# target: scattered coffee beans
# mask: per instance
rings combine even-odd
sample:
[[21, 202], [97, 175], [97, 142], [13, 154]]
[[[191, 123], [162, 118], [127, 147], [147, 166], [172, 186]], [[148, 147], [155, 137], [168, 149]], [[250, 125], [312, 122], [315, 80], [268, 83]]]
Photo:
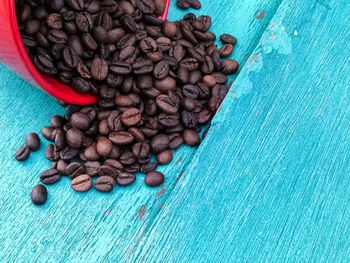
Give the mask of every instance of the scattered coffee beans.
[[[92, 177], [98, 176], [94, 186], [99, 192], [111, 192], [116, 185], [126, 186], [136, 182], [135, 172], [146, 173], [145, 184], [152, 187], [160, 186], [164, 180], [164, 175], [156, 170], [157, 166], [168, 164], [173, 158], [172, 152], [184, 143], [193, 146], [199, 146], [201, 126], [210, 122], [229, 90], [227, 75], [235, 73], [239, 67], [238, 62], [229, 58], [237, 41], [233, 36], [226, 34], [219, 36], [223, 46], [219, 49], [214, 43], [216, 36], [210, 31], [211, 17], [203, 15], [197, 17], [192, 13], [187, 14], [181, 21], [163, 21], [156, 16], [164, 12], [166, 7], [163, 0], [106, 0], [102, 1], [66, 0], [38, 1], [25, 0], [17, 2], [17, 14], [20, 32], [28, 54], [38, 71], [72, 87], [77, 93], [89, 93], [100, 99], [95, 105], [81, 106], [60, 102], [66, 111], [64, 116], [55, 115], [50, 120], [50, 126], [42, 128], [41, 132], [44, 137], [53, 143], [46, 146], [45, 157], [53, 162], [49, 170], [43, 172], [39, 177], [43, 184], [52, 184], [58, 181], [62, 175], [68, 175], [72, 180], [71, 187], [78, 192], [88, 191], [92, 186]], [[32, 132], [26, 139], [26, 146], [21, 147], [15, 154], [17, 160], [22, 161], [28, 158], [31, 152], [40, 149], [40, 138]], [[32, 191], [32, 201], [37, 204], [45, 202], [47, 194], [45, 186], [38, 185]], [[193, 8], [198, 9], [202, 6], [198, 0], [177, 0], [177, 6], [183, 9]], [[156, 162], [151, 162], [152, 155], [156, 155]]]

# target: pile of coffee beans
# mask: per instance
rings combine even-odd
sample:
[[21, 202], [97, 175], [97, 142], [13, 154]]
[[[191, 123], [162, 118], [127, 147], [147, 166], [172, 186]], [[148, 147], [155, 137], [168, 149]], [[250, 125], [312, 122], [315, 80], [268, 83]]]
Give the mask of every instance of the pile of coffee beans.
[[[29, 56], [40, 73], [57, 78], [61, 82], [70, 86], [79, 93], [90, 93], [98, 97], [99, 101], [95, 105], [81, 106], [60, 102], [66, 111], [64, 116], [54, 115], [50, 121], [50, 125], [42, 129], [42, 135], [52, 143], [46, 148], [45, 155], [52, 163], [51, 168], [40, 175], [40, 179], [43, 184], [52, 184], [60, 180], [61, 176], [66, 175], [72, 179], [71, 187], [78, 192], [86, 192], [94, 185], [95, 189], [102, 192], [111, 192], [115, 185], [124, 186], [132, 184], [136, 180], [135, 172], [146, 173], [145, 184], [152, 187], [160, 186], [164, 180], [164, 175], [156, 171], [157, 166], [168, 164], [174, 155], [170, 152], [185, 143], [191, 146], [198, 146], [201, 141], [199, 134], [202, 126], [210, 122], [230, 88], [227, 76], [236, 72], [239, 66], [237, 61], [228, 58], [232, 53], [237, 40], [233, 36], [225, 34], [220, 37], [223, 46], [219, 49], [214, 43], [216, 35], [209, 31], [212, 19], [208, 16], [196, 16], [192, 13], [186, 14], [182, 20], [174, 22], [166, 21], [156, 18], [166, 10], [163, 0], [23, 0], [17, 2], [17, 14], [20, 32]], [[37, 145], [32, 134], [25, 146], [20, 148], [16, 154], [17, 160], [25, 160]], [[33, 188], [32, 199], [34, 203], [39, 203], [46, 198], [47, 193], [40, 187]], [[200, 9], [200, 3], [196, 0], [177, 1], [181, 8], [191, 7]], [[151, 161], [152, 154], [156, 156], [156, 161]], [[97, 177], [96, 182], [92, 181], [92, 177]]]

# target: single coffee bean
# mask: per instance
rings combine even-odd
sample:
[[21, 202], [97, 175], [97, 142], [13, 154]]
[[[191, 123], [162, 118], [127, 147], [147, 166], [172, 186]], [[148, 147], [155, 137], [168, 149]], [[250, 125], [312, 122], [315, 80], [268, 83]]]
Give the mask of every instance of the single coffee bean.
[[169, 38], [174, 38], [176, 36], [177, 32], [177, 27], [175, 23], [171, 22], [166, 20], [163, 25], [163, 26], [162, 30], [165, 36]]
[[154, 77], [160, 80], [164, 79], [168, 74], [169, 72], [169, 65], [164, 61], [159, 61], [154, 68], [153, 73]]
[[183, 133], [183, 138], [186, 144], [188, 144], [190, 146], [198, 146], [200, 143], [200, 139], [198, 134], [195, 130], [191, 129], [185, 129]]
[[31, 151], [28, 146], [24, 146], [20, 147], [17, 151], [16, 150], [15, 157], [17, 161], [22, 161], [20, 162], [27, 160], [31, 153]]
[[166, 128], [169, 128], [174, 127], [178, 125], [180, 120], [179, 121], [179, 116], [177, 113], [176, 115], [174, 114], [170, 115], [165, 113], [160, 113], [158, 117], [158, 122], [163, 126]]
[[113, 190], [114, 186], [116, 183], [115, 179], [109, 176], [100, 176], [95, 182], [95, 188], [97, 191], [104, 192], [110, 192]]
[[169, 144], [169, 148], [172, 149], [176, 149], [180, 147], [183, 143], [184, 141], [181, 134], [179, 133], [171, 133], [173, 134], [169, 134], [170, 143]]
[[134, 138], [132, 134], [128, 132], [123, 131], [120, 131], [116, 132], [112, 132], [109, 134], [109, 138], [114, 144], [119, 145], [126, 145], [131, 143], [132, 141], [133, 143]]
[[98, 172], [98, 176], [108, 176], [115, 177], [117, 172], [116, 169], [115, 169], [111, 167], [106, 165], [102, 165], [99, 170]]
[[86, 173], [86, 171], [85, 166], [81, 163], [77, 161], [69, 164], [66, 168], [65, 174], [66, 174], [72, 179], [73, 179], [81, 175]]
[[71, 187], [77, 192], [85, 192], [89, 190], [91, 188], [92, 184], [92, 180], [90, 176], [86, 174], [83, 174], [73, 179], [71, 183]]
[[100, 3], [101, 11], [107, 13], [109, 13], [110, 14], [115, 12], [117, 8], [117, 3], [113, 0], [105, 0]]
[[204, 109], [200, 112], [199, 112], [197, 116], [198, 124], [201, 124], [202, 125], [206, 123], [211, 119], [212, 115], [210, 111], [206, 109]]
[[168, 149], [170, 141], [169, 137], [167, 135], [163, 134], [158, 134], [151, 140], [150, 145], [153, 153], [157, 154], [167, 149]]
[[223, 58], [227, 58], [228, 57], [232, 54], [233, 50], [233, 48], [234, 48], [232, 44], [224, 44], [221, 48], [219, 52], [220, 52], [220, 56]]
[[132, 127], [128, 129], [128, 131], [135, 139], [135, 141], [141, 142], [145, 140], [144, 135], [140, 129], [136, 127]]
[[119, 159], [122, 164], [125, 165], [130, 165], [135, 163], [136, 161], [136, 159], [133, 153], [128, 151], [125, 152], [121, 155]]
[[54, 146], [56, 145], [49, 144], [46, 149], [45, 152], [45, 156], [48, 160], [53, 161], [57, 161], [60, 157], [60, 153], [58, 147]]
[[63, 149], [65, 145], [65, 137], [64, 132], [61, 128], [57, 128], [55, 132], [55, 137], [54, 141], [55, 145], [59, 151], [60, 150]]
[[190, 1], [192, 0], [177, 0], [176, 3], [178, 7], [185, 10], [190, 8], [191, 7], [190, 5]]
[[208, 103], [208, 107], [209, 109], [212, 113], [216, 113], [216, 112], [218, 109], [222, 101], [219, 96], [214, 96], [210, 98]]
[[57, 171], [59, 170], [53, 169], [49, 169], [51, 170], [47, 170], [41, 173], [40, 177], [40, 181], [44, 184], [49, 185], [53, 184], [57, 182], [61, 179], [61, 174]]
[[62, 116], [58, 115], [54, 115], [56, 116], [51, 117], [50, 121], [50, 125], [54, 128], [60, 128], [64, 125], [65, 121], [65, 120]]
[[90, 14], [86, 12], [82, 12], [77, 14], [75, 20], [77, 26], [79, 30], [86, 33], [90, 31], [92, 31], [91, 30], [93, 26], [93, 19]]
[[211, 75], [205, 75], [203, 78], [203, 84], [210, 88], [215, 86], [216, 85], [216, 81], [214, 77]]
[[108, 158], [111, 158], [116, 159], [120, 157], [121, 153], [121, 152], [120, 148], [116, 145], [113, 144], [112, 147], [110, 154], [109, 153]]
[[55, 167], [53, 168], [49, 167], [52, 169], [55, 169], [61, 173], [61, 175], [65, 175], [66, 173], [66, 168], [69, 164], [68, 161], [61, 159], [59, 160], [58, 160]]
[[145, 158], [149, 155], [150, 151], [150, 145], [148, 143], [144, 142], [139, 142], [135, 144], [134, 144], [132, 148], [132, 153], [133, 153], [135, 157], [140, 158]]
[[222, 72], [227, 75], [229, 75], [233, 74], [238, 70], [239, 66], [238, 62], [234, 60], [230, 59], [226, 59], [221, 62], [221, 64]]
[[156, 15], [162, 15], [165, 11], [166, 7], [165, 2], [164, 0], [153, 0], [155, 6], [155, 10], [154, 11]]
[[158, 163], [158, 164], [162, 165], [166, 165], [167, 164], [172, 160], [173, 156], [173, 154], [168, 150], [166, 150], [158, 154], [156, 158]]
[[133, 184], [135, 182], [136, 178], [135, 174], [127, 172], [121, 172], [123, 173], [119, 173], [116, 179], [118, 185], [123, 186], [127, 186]]
[[106, 61], [102, 59], [96, 58], [95, 58], [92, 63], [91, 68], [91, 76], [95, 79], [99, 81], [103, 80], [107, 77], [108, 73], [108, 65]]
[[101, 166], [99, 162], [97, 161], [89, 161], [84, 164], [86, 172], [86, 174], [87, 174], [92, 177], [97, 176], [100, 168]]
[[168, 114], [176, 114], [178, 111], [178, 104], [173, 99], [166, 95], [161, 95], [156, 98], [156, 104], [160, 110], [161, 109], [164, 112]]
[[148, 172], [144, 180], [146, 185], [150, 187], [155, 187], [159, 186], [163, 183], [164, 179], [164, 175], [160, 172], [156, 171]]
[[225, 44], [227, 44], [236, 45], [237, 41], [238, 40], [234, 37], [228, 34], [224, 34], [220, 36], [220, 40]]
[[79, 154], [79, 150], [77, 149], [72, 148], [68, 146], [65, 146], [64, 148], [60, 150], [60, 158], [64, 160], [70, 160], [74, 158]]
[[154, 83], [155, 88], [164, 93], [169, 92], [167, 91], [175, 90], [176, 88], [176, 81], [171, 77], [169, 76], [161, 80], [155, 80]]
[[99, 139], [96, 146], [98, 154], [105, 157], [109, 155], [112, 149], [112, 143], [109, 139], [105, 138], [100, 138], [102, 139]]
[[46, 19], [46, 23], [49, 28], [56, 29], [61, 29], [62, 27], [62, 18], [61, 14], [55, 13], [51, 13], [53, 14], [48, 15]]
[[40, 140], [39, 136], [35, 133], [29, 133], [26, 138], [26, 146], [32, 151], [37, 151], [40, 147]]
[[40, 205], [44, 204], [47, 200], [47, 190], [45, 186], [40, 184], [38, 185], [37, 185], [32, 189], [31, 196], [31, 201], [36, 205]]
[[84, 133], [77, 129], [77, 128], [73, 128], [69, 130], [68, 130], [66, 134], [66, 141], [69, 146], [73, 148], [81, 148], [83, 141], [85, 137]]
[[141, 118], [141, 115], [139, 110], [135, 108], [130, 108], [122, 114], [122, 121], [124, 125], [128, 126], [132, 126], [136, 125], [140, 122]]

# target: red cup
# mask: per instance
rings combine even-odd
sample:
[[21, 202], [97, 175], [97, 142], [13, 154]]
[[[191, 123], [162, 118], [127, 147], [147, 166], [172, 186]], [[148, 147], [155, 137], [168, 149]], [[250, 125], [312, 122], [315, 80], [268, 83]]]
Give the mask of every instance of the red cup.
[[[79, 94], [70, 87], [62, 84], [54, 79], [41, 74], [36, 70], [29, 57], [22, 42], [18, 27], [16, 16], [15, 0], [0, 0], [0, 16], [2, 20], [0, 24], [0, 61], [9, 68], [21, 77], [40, 89], [46, 92], [56, 98], [71, 104], [84, 105], [92, 104], [97, 102], [97, 98], [89, 94]], [[164, 0], [166, 4], [166, 9], [164, 13], [160, 18], [165, 20], [167, 16], [169, 8], [170, 0]]]

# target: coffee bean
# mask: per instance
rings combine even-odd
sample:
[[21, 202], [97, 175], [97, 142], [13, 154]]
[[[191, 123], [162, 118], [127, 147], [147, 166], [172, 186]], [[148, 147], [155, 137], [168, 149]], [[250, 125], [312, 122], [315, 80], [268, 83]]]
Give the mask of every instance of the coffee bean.
[[195, 130], [191, 129], [185, 129], [183, 133], [183, 138], [186, 144], [188, 144], [190, 146], [198, 146], [200, 143], [200, 139], [198, 134]]
[[176, 81], [171, 77], [169, 76], [161, 80], [155, 80], [154, 83], [155, 88], [164, 93], [169, 92], [167, 91], [175, 90], [176, 88]]
[[238, 40], [234, 37], [228, 34], [224, 34], [220, 36], [220, 40], [225, 44], [227, 44], [236, 45], [237, 41]]
[[112, 168], [118, 173], [119, 173], [123, 171], [124, 167], [122, 163], [115, 159], [106, 159], [104, 163], [105, 166], [108, 166]]
[[177, 32], [177, 27], [175, 23], [171, 22], [166, 20], [163, 25], [163, 26], [162, 30], [165, 36], [169, 38], [174, 38], [176, 36]]
[[90, 145], [91, 145], [92, 142], [91, 139], [86, 136], [85, 136], [83, 132], [75, 128], [71, 128], [73, 129], [68, 130], [66, 134], [66, 141], [69, 146], [73, 148], [77, 148], [86, 147]]
[[84, 6], [85, 6], [84, 4], [84, 0], [65, 0], [69, 7], [76, 11], [80, 11], [83, 10]]
[[95, 58], [92, 63], [91, 68], [91, 76], [95, 79], [100, 81], [103, 80], [107, 77], [108, 73], [108, 65], [106, 61], [98, 58]]
[[167, 149], [168, 149], [170, 141], [169, 137], [167, 135], [163, 134], [158, 134], [151, 140], [150, 145], [153, 153], [157, 154]]
[[115, 179], [109, 176], [100, 176], [95, 182], [95, 188], [97, 191], [104, 192], [110, 192], [113, 190], [114, 186], [116, 183]]
[[221, 48], [219, 52], [220, 52], [220, 56], [223, 58], [227, 58], [228, 57], [232, 54], [233, 50], [233, 48], [234, 48], [232, 44], [224, 44]]
[[49, 169], [51, 170], [47, 170], [41, 173], [40, 177], [40, 181], [44, 184], [49, 185], [53, 184], [57, 182], [61, 179], [61, 174], [57, 171], [59, 170], [53, 169]]
[[60, 153], [58, 147], [54, 146], [56, 145], [49, 144], [46, 149], [45, 152], [45, 156], [48, 160], [53, 161], [57, 161], [60, 157]]
[[135, 163], [136, 161], [136, 159], [133, 153], [128, 151], [126, 152], [125, 152], [121, 155], [119, 159], [122, 164], [125, 165], [130, 165]]
[[51, 168], [50, 166], [51, 169], [55, 169], [61, 173], [61, 175], [65, 175], [66, 173], [66, 168], [69, 164], [68, 161], [61, 159], [59, 160], [58, 160], [55, 166], [56, 167]]
[[212, 115], [210, 111], [206, 109], [204, 109], [200, 112], [199, 112], [197, 116], [198, 124], [201, 124], [202, 125], [206, 123], [211, 119]]
[[164, 13], [166, 8], [165, 1], [163, 0], [153, 0], [155, 7], [155, 11], [154, 11], [156, 15], [160, 15]]
[[74, 149], [69, 147], [70, 146], [66, 146], [61, 150], [60, 151], [60, 158], [64, 160], [70, 160], [74, 158], [78, 155], [79, 151], [78, 149]]
[[86, 171], [85, 166], [81, 163], [77, 161], [69, 164], [66, 168], [65, 174], [66, 174], [72, 179], [73, 179], [81, 175], [86, 173]]
[[180, 147], [183, 143], [184, 141], [181, 134], [177, 133], [173, 133], [169, 134], [170, 143], [169, 144], [169, 148], [172, 149], [176, 149]]
[[129, 126], [133, 126], [139, 123], [141, 119], [141, 115], [139, 110], [135, 108], [130, 108], [122, 114], [122, 121], [124, 125]]
[[72, 188], [77, 192], [85, 192], [87, 191], [91, 188], [92, 184], [92, 180], [90, 176], [86, 174], [83, 174], [73, 179], [71, 183]]
[[110, 166], [104, 165], [102, 165], [99, 170], [98, 172], [98, 176], [108, 176], [115, 177], [117, 172], [115, 169]]
[[156, 98], [156, 104], [160, 110], [161, 109], [164, 112], [168, 114], [176, 114], [178, 110], [178, 104], [172, 99], [169, 96], [165, 95], [161, 95]]
[[26, 146], [32, 151], [37, 151], [40, 147], [40, 140], [39, 136], [35, 133], [29, 133], [26, 138]]
[[178, 114], [174, 115], [164, 114], [166, 113], [160, 113], [158, 117], [158, 122], [163, 126], [166, 128], [169, 128], [177, 126], [179, 123], [179, 116]]
[[84, 164], [86, 172], [86, 174], [87, 174], [92, 177], [97, 176], [100, 168], [101, 166], [99, 162], [97, 161], [89, 161]]
[[54, 128], [60, 128], [64, 125], [65, 121], [63, 117], [59, 115], [54, 115], [56, 116], [51, 117], [50, 121], [50, 125]]
[[137, 0], [137, 5], [140, 11], [145, 14], [150, 14], [154, 13], [155, 9], [155, 6], [153, 1], [151, 0]]
[[171, 161], [173, 157], [172, 153], [168, 150], [166, 150], [158, 154], [156, 158], [158, 163], [158, 164], [162, 165], [166, 165], [167, 164]]
[[145, 140], [144, 135], [140, 129], [136, 127], [132, 127], [128, 129], [128, 131], [135, 139], [135, 141], [141, 142]]
[[203, 84], [210, 88], [215, 86], [216, 85], [216, 81], [214, 77], [211, 75], [205, 75], [203, 78]]
[[191, 7], [190, 5], [190, 1], [192, 0], [177, 0], [176, 3], [179, 8], [187, 10], [185, 9], [187, 9]]
[[216, 113], [216, 112], [218, 109], [222, 101], [221, 100], [219, 96], [214, 96], [210, 98], [208, 103], [208, 107], [209, 109], [212, 113]]
[[101, 138], [103, 139], [98, 140], [96, 148], [97, 149], [97, 153], [102, 156], [108, 156], [110, 153], [112, 149], [112, 143], [109, 139], [105, 138]]
[[20, 162], [27, 160], [31, 153], [31, 151], [29, 147], [27, 146], [24, 146], [20, 147], [17, 151], [16, 150], [15, 157], [17, 161], [22, 161]]
[[31, 201], [36, 205], [40, 205], [44, 204], [47, 200], [47, 190], [45, 186], [40, 184], [38, 185], [37, 185], [32, 189], [31, 196]]
[[163, 183], [164, 179], [164, 175], [160, 172], [156, 171], [148, 172], [144, 180], [146, 185], [150, 187], [155, 187], [159, 186]]
[[116, 132], [112, 132], [109, 134], [109, 138], [114, 144], [119, 145], [126, 145], [131, 143], [134, 139], [133, 135], [131, 133], [123, 131], [120, 131]]
[[233, 74], [238, 70], [239, 66], [238, 62], [234, 60], [230, 59], [226, 59], [221, 62], [221, 64], [222, 72], [227, 75], [229, 75]]
[[60, 150], [63, 149], [65, 145], [65, 136], [63, 130], [59, 128], [57, 128], [55, 132], [55, 137], [54, 141], [55, 145], [59, 151]]
[[92, 31], [91, 30], [93, 26], [93, 20], [90, 14], [86, 12], [82, 12], [77, 14], [75, 20], [77, 26], [79, 30], [86, 33], [90, 31]]
[[119, 173], [116, 179], [118, 185], [123, 186], [127, 186], [133, 184], [135, 182], [136, 178], [135, 174], [127, 172]]
[[150, 145], [148, 143], [144, 142], [139, 142], [135, 144], [134, 144], [132, 148], [132, 152], [136, 158], [145, 158], [149, 155], [150, 151]]
[[200, 4], [199, 0], [190, 0], [189, 2], [191, 7], [195, 9], [200, 9], [201, 7], [201, 2]]

